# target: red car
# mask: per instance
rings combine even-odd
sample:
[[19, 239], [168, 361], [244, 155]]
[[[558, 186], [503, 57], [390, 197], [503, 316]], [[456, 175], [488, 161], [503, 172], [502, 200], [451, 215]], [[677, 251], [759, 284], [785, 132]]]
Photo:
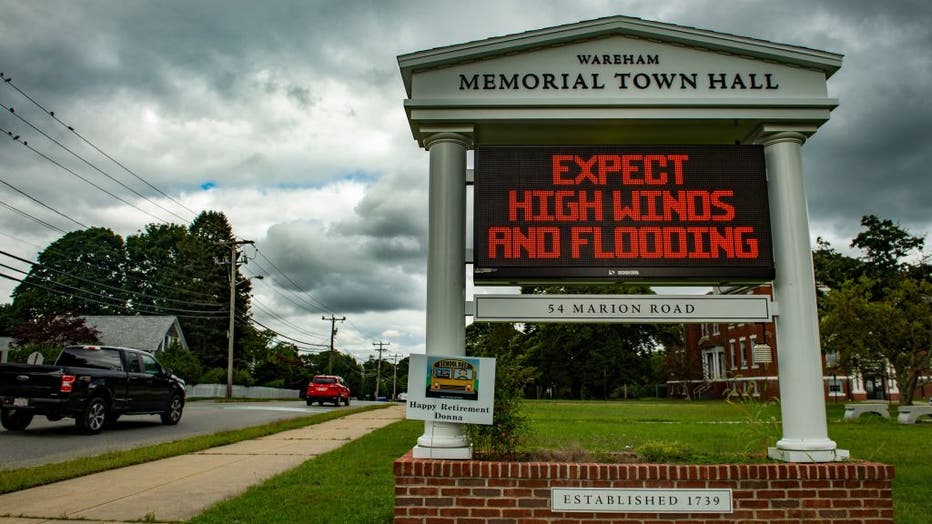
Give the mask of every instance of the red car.
[[309, 382], [306, 393], [306, 403], [310, 406], [316, 401], [320, 406], [325, 402], [331, 402], [338, 406], [342, 402], [345, 406], [350, 406], [350, 390], [345, 383], [342, 377], [338, 376], [324, 375], [317, 375]]

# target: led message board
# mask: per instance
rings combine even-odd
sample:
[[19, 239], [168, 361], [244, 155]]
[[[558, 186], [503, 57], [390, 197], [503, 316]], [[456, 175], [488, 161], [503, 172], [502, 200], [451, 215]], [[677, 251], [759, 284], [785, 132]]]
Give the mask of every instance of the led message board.
[[475, 154], [474, 243], [474, 278], [477, 283], [500, 284], [558, 281], [673, 283], [748, 283], [772, 280], [774, 275], [763, 147], [733, 145], [625, 146], [479, 146]]

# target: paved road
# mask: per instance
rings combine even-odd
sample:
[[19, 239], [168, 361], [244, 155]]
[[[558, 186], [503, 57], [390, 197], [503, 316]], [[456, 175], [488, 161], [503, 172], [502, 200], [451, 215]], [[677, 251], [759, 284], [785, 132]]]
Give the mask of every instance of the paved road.
[[[176, 426], [162, 426], [158, 416], [123, 416], [114, 428], [105, 430], [97, 435], [82, 435], [76, 429], [72, 418], [51, 423], [43, 417], [36, 417], [27, 430], [23, 432], [0, 431], [0, 469], [11, 469], [57, 462], [81, 456], [94, 456], [110, 451], [128, 449], [227, 430], [240, 428], [344, 408], [329, 406], [307, 406], [302, 400], [244, 403], [219, 403], [211, 401], [196, 401], [187, 403], [181, 422]], [[354, 401], [351, 407], [372, 404], [372, 402]]]

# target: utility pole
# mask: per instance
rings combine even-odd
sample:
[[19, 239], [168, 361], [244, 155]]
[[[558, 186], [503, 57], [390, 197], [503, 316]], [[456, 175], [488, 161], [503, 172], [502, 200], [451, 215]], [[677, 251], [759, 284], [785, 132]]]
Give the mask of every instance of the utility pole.
[[398, 354], [394, 354], [390, 356], [392, 356], [393, 360], [393, 390], [392, 401], [397, 400], [397, 390], [396, 386], [397, 378], [397, 360]]
[[346, 320], [345, 316], [337, 318], [332, 313], [330, 318], [322, 317], [322, 320], [330, 320], [332, 325], [331, 327], [330, 350], [328, 369], [328, 375], [332, 375], [334, 347], [334, 338], [337, 331], [335, 326], [335, 322], [338, 321], [342, 322]]
[[373, 343], [374, 346], [378, 346], [379, 358], [378, 356], [375, 390], [375, 395], [374, 400], [378, 399], [379, 384], [380, 376], [380, 372], [381, 358], [384, 346], [390, 345], [390, 342], [381, 342]]
[[245, 245], [253, 245], [255, 241], [245, 240], [240, 241], [226, 241], [219, 244], [230, 247], [231, 251], [229, 279], [230, 287], [229, 318], [228, 337], [226, 398], [231, 400], [233, 389], [233, 355], [235, 316], [236, 280], [236, 274], [238, 254], [238, 246]]

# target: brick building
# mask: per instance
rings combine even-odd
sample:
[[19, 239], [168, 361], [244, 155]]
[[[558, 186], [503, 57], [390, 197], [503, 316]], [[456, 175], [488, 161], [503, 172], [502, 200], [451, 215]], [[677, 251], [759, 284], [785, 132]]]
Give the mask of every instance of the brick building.
[[[745, 393], [760, 399], [779, 398], [778, 365], [778, 343], [775, 327], [772, 323], [696, 324], [685, 324], [685, 347], [675, 352], [672, 359], [674, 372], [667, 384], [669, 395], [684, 398], [722, 398], [730, 393]], [[860, 371], [849, 371], [839, 367], [837, 355], [829, 354], [822, 357], [825, 398], [829, 402], [872, 400], [898, 401], [899, 395], [893, 368], [886, 362], [867, 363]], [[771, 295], [770, 285], [746, 288], [715, 289], [717, 292]], [[928, 397], [932, 391], [932, 387], [920, 383], [914, 398]]]

